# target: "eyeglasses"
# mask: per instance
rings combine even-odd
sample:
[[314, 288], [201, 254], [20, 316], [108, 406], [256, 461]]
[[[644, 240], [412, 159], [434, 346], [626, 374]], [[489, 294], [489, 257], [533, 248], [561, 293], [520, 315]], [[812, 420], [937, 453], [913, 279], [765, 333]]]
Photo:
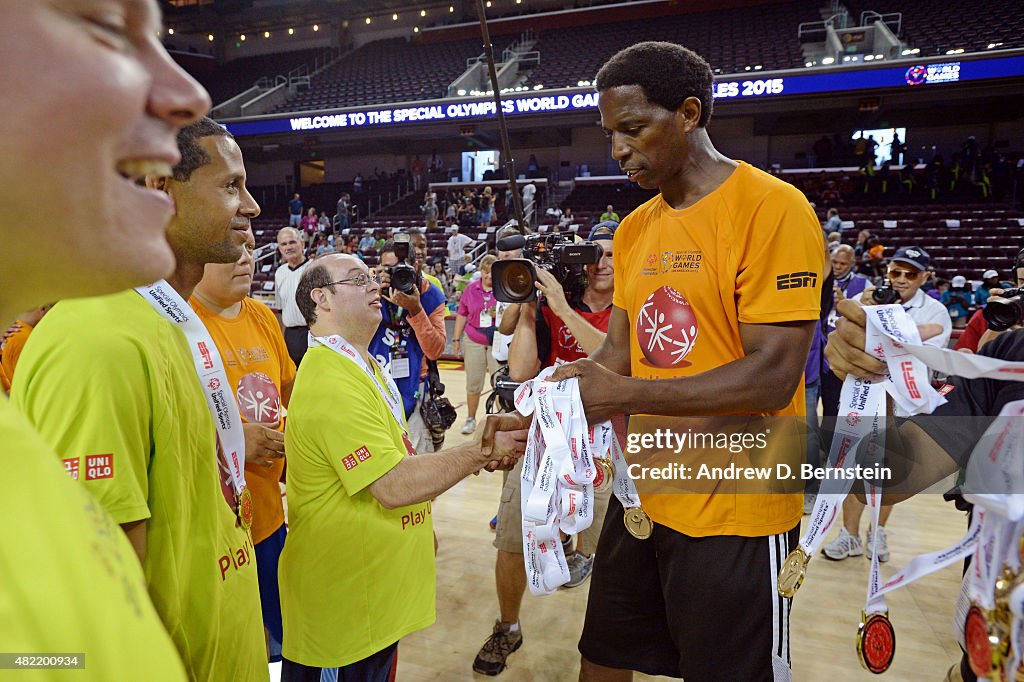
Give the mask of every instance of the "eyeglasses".
[[328, 283], [326, 286], [331, 286], [337, 284], [346, 284], [356, 286], [369, 287], [370, 283], [379, 284], [379, 277], [375, 274], [360, 273], [359, 275], [341, 280]]
[[890, 280], [902, 278], [909, 280], [915, 279], [920, 275], [921, 271], [917, 270], [911, 271], [895, 269], [888, 270], [887, 275]]

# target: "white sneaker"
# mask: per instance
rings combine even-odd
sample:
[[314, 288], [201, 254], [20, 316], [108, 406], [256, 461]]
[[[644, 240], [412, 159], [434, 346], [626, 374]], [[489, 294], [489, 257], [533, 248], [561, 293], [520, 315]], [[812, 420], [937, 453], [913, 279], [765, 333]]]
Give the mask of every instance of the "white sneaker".
[[887, 535], [885, 527], [879, 527], [878, 531], [877, 544], [873, 543], [873, 531], [869, 525], [867, 537], [866, 554], [870, 560], [877, 548], [878, 558], [879, 562], [887, 562], [890, 557], [890, 552], [887, 543]]
[[864, 551], [862, 543], [859, 537], [852, 536], [847, 532], [845, 528], [842, 528], [838, 537], [823, 548], [823, 554], [828, 558], [834, 560], [842, 560], [848, 557], [864, 555]]
[[472, 434], [475, 430], [477, 425], [475, 418], [469, 417], [466, 421], [461, 431], [462, 435], [468, 435]]

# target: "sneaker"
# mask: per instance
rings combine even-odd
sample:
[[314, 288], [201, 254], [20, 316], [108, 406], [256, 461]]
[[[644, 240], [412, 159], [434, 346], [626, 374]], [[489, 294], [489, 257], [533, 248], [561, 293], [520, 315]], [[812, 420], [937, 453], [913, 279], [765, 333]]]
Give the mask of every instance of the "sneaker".
[[823, 554], [828, 558], [834, 560], [842, 560], [848, 557], [864, 555], [864, 551], [862, 543], [859, 537], [852, 536], [847, 532], [845, 528], [842, 528], [838, 537], [823, 548]]
[[466, 421], [461, 431], [462, 435], [468, 435], [472, 434], [475, 430], [477, 425], [475, 418], [469, 417]]
[[877, 548], [878, 558], [879, 562], [887, 562], [890, 557], [890, 552], [887, 543], [887, 535], [885, 527], [879, 527], [878, 531], [877, 544], [873, 543], [873, 529], [869, 526], [868, 530], [866, 548], [866, 555], [870, 560]]
[[805, 493], [803, 497], [803, 515], [807, 515], [812, 514], [815, 503], [816, 495], [808, 493]]
[[566, 557], [567, 562], [574, 553], [574, 545], [575, 535], [566, 535], [561, 541], [564, 556]]
[[495, 515], [489, 522], [489, 526], [490, 530], [495, 531], [496, 531], [498, 519], [497, 515]]
[[567, 562], [570, 574], [570, 580], [560, 587], [567, 589], [576, 587], [584, 583], [590, 576], [593, 569], [594, 555], [587, 556], [579, 552], [574, 552], [571, 556], [567, 557]]
[[509, 655], [517, 650], [522, 646], [523, 638], [521, 629], [514, 632], [509, 631], [512, 625], [497, 621], [494, 627], [493, 633], [484, 644], [474, 660], [473, 670], [478, 673], [490, 676], [495, 676], [501, 673], [507, 666], [506, 662]]

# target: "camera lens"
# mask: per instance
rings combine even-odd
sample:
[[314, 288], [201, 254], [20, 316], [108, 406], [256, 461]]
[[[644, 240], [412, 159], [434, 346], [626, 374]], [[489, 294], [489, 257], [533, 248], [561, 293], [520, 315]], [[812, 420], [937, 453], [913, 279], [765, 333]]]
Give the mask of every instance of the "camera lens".
[[492, 270], [495, 295], [498, 301], [516, 303], [534, 300], [536, 296], [536, 290], [534, 285], [536, 278], [534, 267], [530, 261], [523, 259], [513, 259], [495, 262]]
[[1024, 315], [1024, 303], [1018, 295], [1017, 297], [1011, 298], [992, 297], [988, 301], [986, 306], [983, 310], [983, 315], [990, 329], [994, 331], [1004, 331], [1021, 322]]
[[407, 265], [401, 264], [391, 268], [391, 286], [395, 289], [405, 294], [409, 294], [415, 289], [416, 283], [416, 276], [415, 269]]

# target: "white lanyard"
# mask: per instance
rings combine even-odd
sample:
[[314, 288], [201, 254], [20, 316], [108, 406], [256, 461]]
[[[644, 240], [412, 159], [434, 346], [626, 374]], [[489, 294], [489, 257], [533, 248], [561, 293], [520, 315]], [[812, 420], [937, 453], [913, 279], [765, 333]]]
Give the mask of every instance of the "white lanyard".
[[545, 381], [555, 369], [549, 366], [534, 379], [523, 383], [515, 393], [515, 405], [520, 413], [534, 416], [523, 461], [521, 497], [523, 521], [524, 557], [531, 592], [538, 595], [550, 594], [570, 579], [559, 537], [559, 530], [568, 534], [580, 533], [593, 523], [594, 482], [606, 477], [601, 462], [609, 457], [615, 462], [614, 491], [626, 510], [640, 508], [640, 501], [626, 467], [610, 421], [588, 428], [577, 379], [569, 379], [558, 382]]
[[[827, 467], [838, 469], [854, 469], [856, 462], [856, 453], [864, 437], [872, 436], [867, 448], [881, 449], [882, 444], [878, 440], [885, 413], [885, 393], [891, 393], [897, 405], [912, 414], [931, 410], [946, 401], [929, 384], [927, 366], [904, 350], [907, 345], [921, 342], [916, 326], [900, 305], [866, 307], [865, 351], [886, 362], [891, 376], [882, 382], [876, 383], [848, 376], [843, 385], [833, 441], [830, 448]], [[778, 588], [782, 596], [792, 598], [802, 583], [810, 559], [815, 555], [838, 516], [838, 512], [852, 484], [853, 476], [829, 477], [823, 482], [805, 532], [797, 548], [789, 554], [779, 575]], [[873, 527], [877, 533], [877, 509], [872, 509]], [[872, 584], [877, 586], [879, 578], [876, 570], [871, 576]]]
[[244, 471], [245, 443], [241, 417], [226, 374], [220, 354], [208, 331], [196, 313], [166, 281], [161, 280], [149, 286], [139, 287], [135, 289], [160, 315], [180, 328], [187, 340], [192, 354], [195, 370], [214, 422], [222, 451], [225, 466], [230, 476], [234, 492], [240, 499], [246, 486]]
[[353, 362], [370, 378], [387, 405], [389, 410], [402, 431], [406, 434], [407, 430], [404, 418], [404, 409], [400, 393], [392, 377], [387, 373], [380, 369], [375, 360], [371, 359], [379, 373], [385, 378], [386, 387], [381, 385], [377, 378], [376, 374], [367, 364], [359, 352], [340, 335], [332, 335], [324, 337], [315, 337], [310, 333], [310, 346], [322, 345], [334, 351], [343, 357]]

